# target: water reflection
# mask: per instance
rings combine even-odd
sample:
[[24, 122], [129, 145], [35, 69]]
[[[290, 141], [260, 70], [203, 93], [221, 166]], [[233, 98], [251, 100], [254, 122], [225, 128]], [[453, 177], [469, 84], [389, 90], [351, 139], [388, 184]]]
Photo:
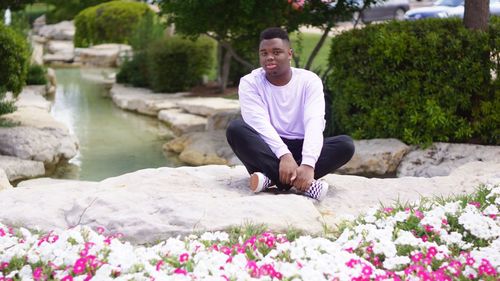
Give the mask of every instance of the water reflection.
[[165, 166], [174, 167], [182, 165], [175, 155], [163, 153], [162, 146], [171, 134], [163, 123], [154, 118], [124, 111], [116, 107], [107, 96], [107, 88], [103, 85], [81, 77], [83, 69], [57, 69], [56, 74], [58, 85], [51, 114], [58, 120], [66, 124], [70, 131], [78, 137], [80, 146], [79, 154], [67, 163], [58, 167], [52, 177], [87, 180], [99, 180], [146, 168], [153, 168]]

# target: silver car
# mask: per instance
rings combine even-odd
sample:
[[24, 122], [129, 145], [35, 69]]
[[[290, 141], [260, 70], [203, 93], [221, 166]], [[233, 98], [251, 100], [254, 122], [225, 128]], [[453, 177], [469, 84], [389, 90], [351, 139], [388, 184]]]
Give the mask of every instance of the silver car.
[[[405, 15], [405, 19], [410, 20], [415, 20], [427, 18], [439, 18], [458, 17], [463, 18], [464, 14], [464, 0], [439, 0], [434, 2], [432, 6], [413, 9], [409, 10]], [[490, 0], [490, 15], [500, 15], [500, 0]]]
[[[364, 23], [368, 23], [374, 21], [379, 21], [395, 19], [396, 20], [403, 20], [405, 12], [409, 10], [410, 6], [409, 4], [409, 0], [388, 0], [384, 1], [381, 1], [373, 5], [353, 14], [353, 21], [360, 21]], [[363, 5], [363, 0], [355, 0], [355, 1], [360, 9]]]

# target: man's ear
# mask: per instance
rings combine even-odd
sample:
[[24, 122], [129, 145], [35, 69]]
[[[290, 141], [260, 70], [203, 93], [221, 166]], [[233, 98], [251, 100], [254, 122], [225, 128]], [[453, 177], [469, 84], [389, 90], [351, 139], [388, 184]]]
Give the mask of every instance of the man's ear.
[[290, 61], [293, 57], [293, 49], [291, 48], [289, 48], [288, 53], [289, 59]]

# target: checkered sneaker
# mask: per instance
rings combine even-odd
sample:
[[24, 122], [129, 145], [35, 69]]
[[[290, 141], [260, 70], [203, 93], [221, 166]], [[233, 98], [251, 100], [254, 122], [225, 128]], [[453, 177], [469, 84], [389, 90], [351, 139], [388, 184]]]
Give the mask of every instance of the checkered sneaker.
[[256, 193], [264, 191], [273, 185], [270, 179], [262, 173], [258, 172], [254, 172], [250, 177], [250, 187], [253, 192]]
[[328, 183], [322, 180], [314, 180], [309, 188], [304, 194], [306, 196], [313, 199], [320, 201], [322, 201], [326, 196], [329, 188]]

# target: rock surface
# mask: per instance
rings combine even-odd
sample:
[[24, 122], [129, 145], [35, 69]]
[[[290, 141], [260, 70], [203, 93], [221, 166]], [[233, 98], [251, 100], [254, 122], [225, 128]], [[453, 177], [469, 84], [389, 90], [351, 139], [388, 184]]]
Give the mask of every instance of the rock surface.
[[45, 175], [44, 163], [38, 161], [26, 160], [15, 157], [0, 155], [0, 170], [4, 171], [9, 182], [21, 179], [32, 178]]
[[180, 234], [186, 234], [195, 231], [213, 231], [247, 223], [266, 223], [272, 230], [283, 231], [292, 226], [310, 233], [320, 233], [323, 229], [323, 223], [330, 227], [344, 217], [357, 215], [381, 203], [390, 204], [398, 199], [413, 202], [422, 196], [471, 193], [479, 184], [485, 182], [500, 183], [500, 163], [475, 162], [467, 164], [446, 177], [424, 178], [372, 179], [354, 176], [329, 175], [324, 178], [332, 185], [327, 197], [320, 205], [300, 195], [263, 193], [255, 195], [248, 190], [248, 175], [243, 167], [212, 166], [148, 169], [104, 180], [98, 183], [71, 181], [3, 190], [0, 197], [0, 215], [3, 223], [21, 225], [33, 228], [37, 226], [44, 230], [72, 227], [79, 224], [94, 227], [103, 226], [112, 232], [122, 232], [128, 240], [138, 243], [151, 242]]
[[355, 147], [355, 153], [349, 162], [338, 170], [338, 172], [348, 174], [358, 174], [379, 175], [395, 174], [396, 170], [400, 163], [403, 157], [411, 149], [402, 142], [396, 139], [372, 139], [370, 140], [358, 140], [354, 141]]
[[158, 119], [167, 123], [171, 128], [173, 132], [177, 135], [181, 135], [190, 132], [195, 132], [204, 131], [207, 124], [207, 118], [200, 116], [186, 113], [179, 109], [168, 109], [159, 111], [158, 115]]
[[500, 162], [500, 146], [493, 146], [462, 144], [439, 143], [434, 143], [431, 147], [421, 150], [414, 150], [407, 154], [403, 159], [397, 171], [398, 177], [405, 176], [427, 177], [442, 176], [447, 175], [456, 168], [466, 163], [477, 161], [489, 161]]
[[220, 112], [233, 111], [240, 109], [239, 102], [238, 100], [227, 99], [223, 98], [213, 97], [207, 98], [193, 98], [185, 99], [181, 100], [177, 103], [180, 108], [189, 113], [204, 116], [210, 116]]
[[165, 149], [179, 153], [179, 159], [184, 162], [196, 166], [214, 164], [226, 164], [233, 165], [241, 163], [236, 157], [227, 143], [224, 130], [218, 130], [216, 131], [187, 133], [166, 143], [164, 147]]
[[131, 56], [132, 49], [131, 46], [123, 44], [99, 44], [101, 45], [96, 45], [89, 48], [79, 48], [75, 50], [75, 54], [79, 57], [79, 61], [83, 64], [86, 64], [94, 66], [107, 67], [115, 67], [119, 65], [118, 60], [119, 62], [120, 57]]
[[59, 23], [50, 25], [46, 25], [39, 27], [38, 31], [38, 35], [52, 40], [65, 40], [72, 41], [75, 33], [75, 27], [72, 21], [64, 21]]
[[3, 189], [8, 189], [12, 188], [12, 185], [10, 183], [4, 170], [0, 167], [0, 191], [5, 190]]

